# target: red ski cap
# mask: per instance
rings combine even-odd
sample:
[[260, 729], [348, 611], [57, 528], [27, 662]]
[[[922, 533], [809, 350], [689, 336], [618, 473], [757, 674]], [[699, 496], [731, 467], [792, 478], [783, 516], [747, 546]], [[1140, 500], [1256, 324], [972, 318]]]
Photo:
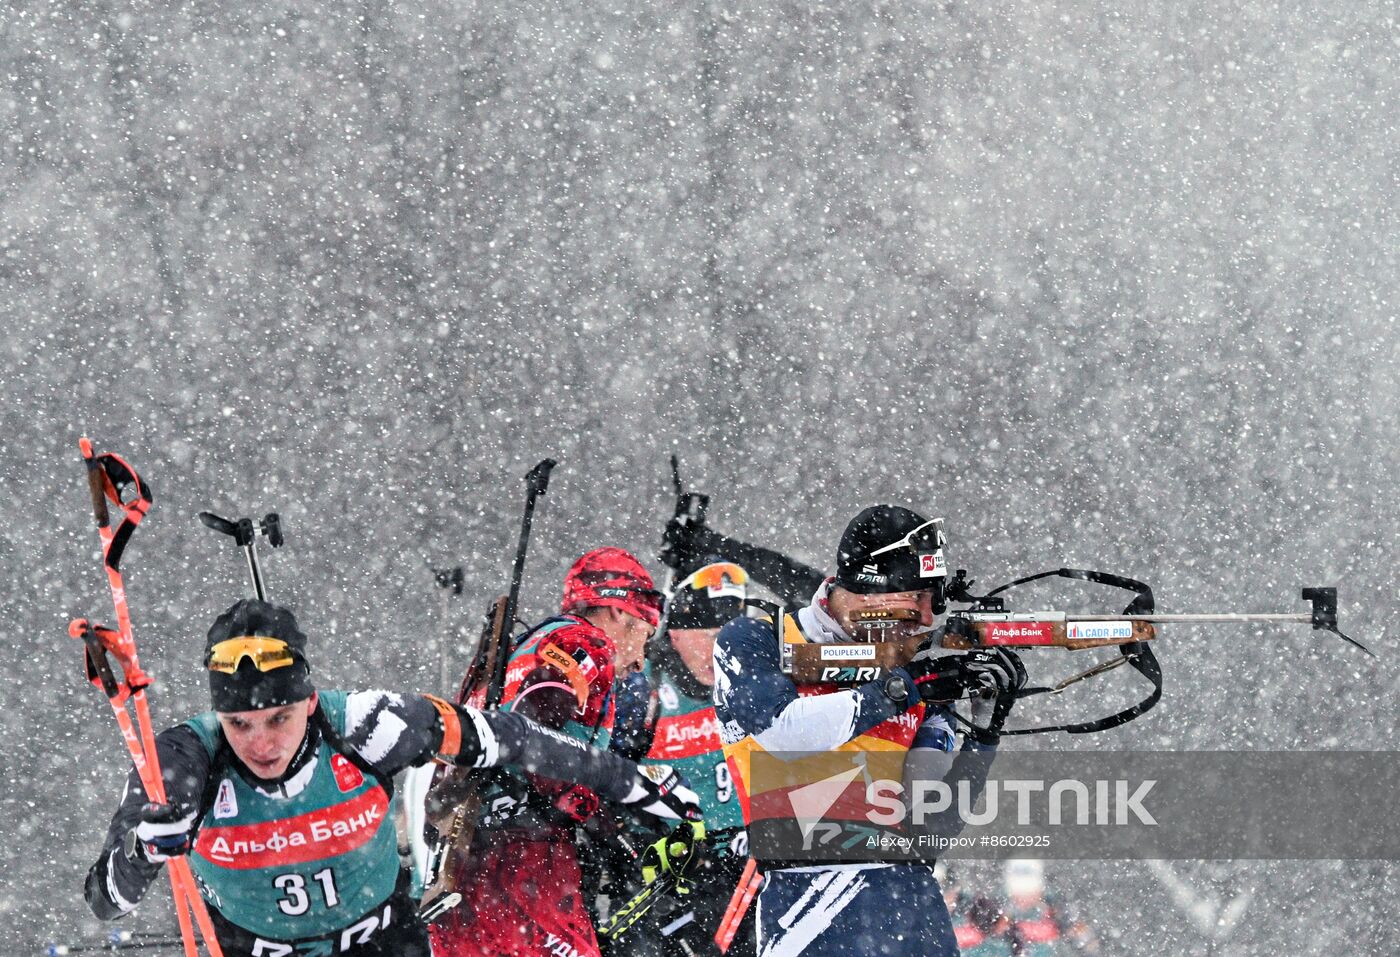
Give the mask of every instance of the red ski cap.
[[652, 577], [632, 554], [620, 548], [604, 547], [586, 553], [575, 562], [566, 576], [561, 612], [574, 613], [590, 607], [616, 607], [655, 626], [659, 623], [663, 597], [655, 588]]

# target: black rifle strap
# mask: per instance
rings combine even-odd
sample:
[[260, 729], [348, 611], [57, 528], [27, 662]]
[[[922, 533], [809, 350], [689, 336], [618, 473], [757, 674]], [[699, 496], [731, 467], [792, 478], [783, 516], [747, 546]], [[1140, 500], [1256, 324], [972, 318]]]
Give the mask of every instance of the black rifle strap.
[[[1161, 699], [1163, 678], [1161, 666], [1147, 642], [1135, 642], [1119, 646], [1119, 651], [1129, 664], [1152, 684], [1152, 692], [1139, 703], [1119, 712], [1096, 720], [1001, 731], [1002, 736], [1023, 735], [1061, 731], [1072, 734], [1094, 733], [1122, 725], [1151, 710]], [[1136, 592], [1136, 596], [1124, 611], [1124, 615], [1151, 615], [1155, 610], [1155, 600], [1150, 586], [1130, 578], [1092, 570], [1059, 568], [1018, 579], [993, 589], [986, 597], [990, 597], [1015, 586], [1050, 577], [1059, 577], [1090, 582]], [[1036, 688], [1032, 693], [1048, 693], [1050, 688]]]

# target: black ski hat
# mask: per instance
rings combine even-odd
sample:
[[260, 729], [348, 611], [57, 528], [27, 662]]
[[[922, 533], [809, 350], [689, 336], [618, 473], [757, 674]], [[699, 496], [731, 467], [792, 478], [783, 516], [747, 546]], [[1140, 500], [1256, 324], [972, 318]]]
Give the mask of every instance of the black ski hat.
[[940, 606], [946, 574], [946, 564], [942, 550], [944, 537], [940, 520], [929, 521], [911, 510], [896, 505], [877, 505], [864, 509], [847, 526], [842, 536], [837, 555], [836, 585], [854, 593], [871, 594], [929, 590], [936, 590], [935, 605]]
[[208, 668], [214, 648], [223, 642], [243, 638], [263, 638], [284, 642], [293, 655], [293, 663], [261, 670], [252, 655], [245, 655], [237, 660], [234, 674], [209, 669], [209, 684], [214, 711], [236, 712], [276, 707], [307, 699], [314, 691], [305, 652], [307, 640], [289, 610], [255, 599], [243, 599], [216, 618], [207, 635], [203, 662]]
[[716, 558], [689, 575], [676, 585], [668, 599], [666, 615], [667, 628], [700, 629], [720, 628], [731, 620], [743, 615], [749, 579], [747, 572], [738, 565]]

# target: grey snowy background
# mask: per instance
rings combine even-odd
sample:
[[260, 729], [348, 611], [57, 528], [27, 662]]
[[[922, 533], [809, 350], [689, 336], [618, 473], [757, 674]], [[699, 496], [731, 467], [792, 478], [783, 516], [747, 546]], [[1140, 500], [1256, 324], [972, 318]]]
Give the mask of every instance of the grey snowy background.
[[[526, 468], [548, 454], [562, 461], [537, 522], [524, 606], [536, 618], [554, 609], [563, 570], [586, 547], [619, 543], [652, 563], [671, 500], [666, 456], [678, 452], [689, 483], [713, 496], [713, 525], [828, 567], [843, 522], [864, 504], [894, 500], [949, 519], [950, 559], [985, 584], [1065, 563], [1148, 579], [1164, 611], [1301, 611], [1300, 585], [1339, 585], [1346, 628], [1383, 655], [1378, 663], [1304, 628], [1173, 628], [1163, 633], [1166, 697], [1149, 717], [1100, 737], [1016, 740], [1012, 748], [1391, 750], [1395, 740], [1400, 341], [1397, 337], [1400, 26], [1392, 3], [846, 2], [559, 3], [368, 0], [227, 4], [204, 0], [7, 0], [0, 15], [0, 371], [4, 378], [0, 619], [9, 692], [0, 715], [0, 952], [32, 953], [37, 941], [95, 936], [80, 890], [125, 773], [121, 741], [64, 628], [75, 614], [110, 620], [76, 439], [126, 454], [154, 486], [156, 505], [127, 552], [127, 587], [161, 725], [207, 706], [197, 655], [209, 620], [246, 590], [236, 554], [193, 520], [196, 511], [283, 515], [288, 546], [264, 559], [273, 597], [291, 604], [312, 636], [322, 684], [440, 690], [442, 613], [425, 563], [466, 565], [467, 597], [447, 615], [466, 631], [507, 578]], [[1110, 954], [1388, 954], [1400, 951], [1400, 870], [1378, 862], [1068, 863], [1049, 864], [1050, 884], [1095, 924]], [[1120, 672], [1072, 703], [1087, 712], [1116, 706], [1138, 690]], [[1026, 596], [1088, 609], [1119, 597], [1061, 587]], [[1067, 673], [1086, 663], [1045, 653], [1031, 667]], [[155, 904], [133, 926], [174, 926]]]

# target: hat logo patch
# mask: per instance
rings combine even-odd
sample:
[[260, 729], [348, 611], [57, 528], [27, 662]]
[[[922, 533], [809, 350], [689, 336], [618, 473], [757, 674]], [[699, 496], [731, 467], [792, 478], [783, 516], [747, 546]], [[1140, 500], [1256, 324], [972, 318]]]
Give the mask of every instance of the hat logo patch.
[[938, 577], [946, 577], [946, 564], [942, 554], [939, 552], [931, 554], [919, 554], [920, 570], [919, 574], [921, 578]]

